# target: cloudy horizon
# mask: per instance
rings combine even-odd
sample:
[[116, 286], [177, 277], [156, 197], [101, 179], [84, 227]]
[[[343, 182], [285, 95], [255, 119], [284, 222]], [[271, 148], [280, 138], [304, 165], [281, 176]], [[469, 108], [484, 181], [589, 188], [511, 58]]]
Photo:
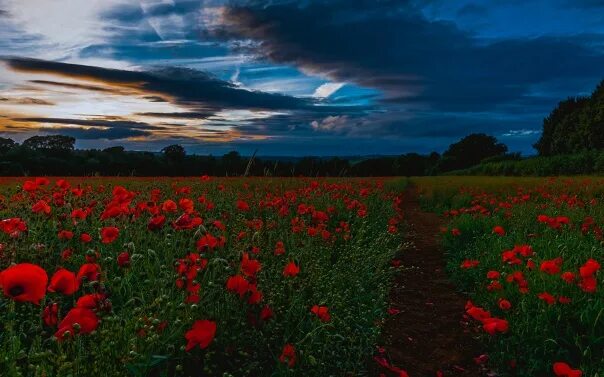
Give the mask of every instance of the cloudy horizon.
[[20, 141], [37, 134], [61, 134], [76, 137], [78, 148], [103, 148], [120, 144], [128, 149], [157, 151], [169, 144], [182, 144], [189, 153], [218, 154], [233, 150], [249, 155], [256, 149], [260, 155], [364, 155], [441, 152], [450, 144], [472, 132], [492, 134], [516, 153], [534, 154], [532, 146], [539, 137], [543, 120], [558, 102], [571, 96], [588, 96], [604, 77], [604, 2], [597, 0], [512, 1], [368, 0], [265, 0], [140, 0], [79, 1], [75, 0], [0, 0], [0, 135]]

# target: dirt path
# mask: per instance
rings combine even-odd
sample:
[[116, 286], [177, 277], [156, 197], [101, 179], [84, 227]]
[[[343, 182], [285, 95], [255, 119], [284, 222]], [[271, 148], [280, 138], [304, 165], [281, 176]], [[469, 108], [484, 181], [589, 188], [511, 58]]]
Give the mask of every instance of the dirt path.
[[[441, 370], [445, 377], [454, 376], [479, 376], [484, 375], [480, 367], [474, 362], [474, 358], [481, 354], [481, 348], [463, 320], [464, 308], [467, 299], [460, 294], [446, 276], [444, 254], [439, 242], [440, 226], [444, 223], [437, 214], [424, 212], [420, 207], [417, 193], [414, 187], [409, 187], [404, 198], [404, 214], [408, 223], [408, 231], [407, 240], [413, 244], [401, 252], [401, 271], [396, 278], [390, 294], [391, 307], [401, 311], [397, 314], [390, 316], [383, 327], [383, 339], [387, 356], [392, 365], [407, 371], [410, 377], [437, 376], [437, 371]], [[390, 375], [385, 368], [380, 368], [380, 372]]]

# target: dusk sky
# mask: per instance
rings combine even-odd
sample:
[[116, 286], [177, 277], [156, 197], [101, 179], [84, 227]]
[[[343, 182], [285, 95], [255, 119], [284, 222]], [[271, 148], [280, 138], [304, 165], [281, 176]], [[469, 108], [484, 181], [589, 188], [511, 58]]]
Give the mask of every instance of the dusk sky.
[[513, 151], [534, 154], [532, 145], [539, 137], [542, 121], [558, 102], [570, 96], [588, 95], [604, 77], [604, 0], [447, 1], [442, 0], [333, 0], [299, 1], [143, 0], [0, 0], [0, 135], [20, 141], [37, 134], [62, 134], [77, 137], [77, 148], [103, 148], [120, 144], [128, 149], [157, 151], [170, 144], [182, 144], [189, 153], [221, 154], [234, 149], [247, 156], [257, 149], [260, 155], [355, 155], [442, 152], [449, 144], [472, 132], [484, 132], [497, 137]]

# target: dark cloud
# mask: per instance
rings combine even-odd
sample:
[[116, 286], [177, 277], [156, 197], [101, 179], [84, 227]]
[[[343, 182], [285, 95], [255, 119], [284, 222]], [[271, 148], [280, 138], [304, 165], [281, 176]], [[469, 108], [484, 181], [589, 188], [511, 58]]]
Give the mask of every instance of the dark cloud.
[[[292, 2], [270, 5], [253, 2], [247, 5], [226, 7], [223, 16], [223, 27], [216, 28], [213, 35], [225, 39], [247, 38], [256, 42], [242, 45], [260, 56], [279, 63], [293, 64], [306, 70], [329, 76], [338, 81], [348, 81], [383, 90], [388, 101], [396, 103], [423, 103], [440, 110], [473, 111], [491, 108], [527, 94], [533, 85], [559, 78], [598, 78], [604, 75], [604, 52], [593, 48], [580, 37], [558, 37], [546, 36], [528, 39], [481, 40], [450, 22], [429, 20], [407, 1], [387, 0], [378, 2], [366, 0], [353, 1], [334, 0], [313, 2], [305, 6]], [[591, 35], [602, 43], [604, 36]]]
[[114, 88], [108, 88], [99, 86], [91, 85], [77, 84], [73, 83], [61, 82], [46, 80], [29, 80], [30, 83], [40, 84], [44, 85], [60, 87], [74, 89], [79, 89], [83, 90], [100, 92], [118, 94], [123, 93], [119, 90]]
[[16, 98], [0, 97], [0, 102], [15, 104], [26, 105], [42, 105], [49, 106], [54, 105], [54, 103], [49, 101], [37, 98], [27, 97]]
[[283, 95], [239, 89], [227, 82], [212, 77], [202, 72], [191, 69], [171, 67], [158, 69], [152, 72], [140, 71], [131, 71], [49, 61], [23, 58], [6, 58], [5, 60], [12, 69], [20, 71], [43, 72], [74, 78], [97, 80], [109, 84], [131, 88], [135, 87], [145, 92], [153, 93], [160, 96], [166, 96], [174, 98], [177, 103], [185, 105], [195, 105], [204, 104], [221, 108], [234, 108], [276, 110], [281, 109], [310, 109], [313, 104], [310, 100]]
[[152, 117], [157, 118], [161, 118], [184, 119], [206, 119], [210, 117], [216, 113], [212, 111], [198, 111], [196, 112], [179, 112], [165, 113], [151, 112], [137, 113], [136, 115]]
[[121, 128], [128, 129], [151, 129], [154, 127], [148, 123], [125, 120], [116, 120], [94, 119], [75, 119], [63, 118], [41, 117], [21, 117], [17, 118], [12, 118], [13, 121], [22, 122], [33, 122], [42, 123], [63, 124], [97, 127]]

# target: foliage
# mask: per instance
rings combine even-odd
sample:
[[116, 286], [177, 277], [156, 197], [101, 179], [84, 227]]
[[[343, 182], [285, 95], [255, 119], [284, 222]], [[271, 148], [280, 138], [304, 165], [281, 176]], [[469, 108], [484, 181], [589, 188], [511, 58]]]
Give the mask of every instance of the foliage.
[[584, 151], [604, 148], [604, 81], [602, 81], [591, 95], [585, 98], [570, 98], [560, 103], [543, 122], [543, 130], [540, 140], [534, 145], [540, 156], [547, 156], [561, 154], [571, 154]]

